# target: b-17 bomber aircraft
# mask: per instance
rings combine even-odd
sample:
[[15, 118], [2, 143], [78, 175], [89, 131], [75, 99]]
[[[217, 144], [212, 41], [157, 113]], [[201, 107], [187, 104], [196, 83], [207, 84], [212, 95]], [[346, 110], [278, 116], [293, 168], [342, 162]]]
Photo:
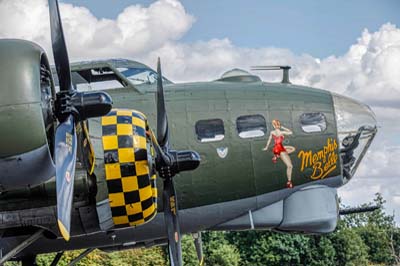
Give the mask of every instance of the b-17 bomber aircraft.
[[[346, 97], [323, 90], [290, 84], [288, 66], [254, 66], [253, 71], [283, 71], [282, 83], [266, 83], [256, 75], [240, 69], [230, 70], [215, 81], [175, 84], [162, 75], [160, 59], [156, 71], [141, 63], [122, 59], [69, 63], [57, 1], [49, 0], [51, 33], [55, 67], [51, 67], [44, 49], [29, 41], [6, 39], [0, 40], [1, 83], [0, 96], [0, 265], [11, 259], [23, 261], [23, 265], [34, 265], [36, 254], [56, 252], [55, 266], [65, 250], [86, 249], [80, 258], [95, 248], [105, 251], [111, 251], [168, 244], [171, 264], [182, 265], [180, 235], [210, 230], [270, 230], [299, 233], [329, 233], [335, 229], [339, 216], [337, 188], [346, 184], [354, 175], [377, 131], [375, 116], [368, 106]], [[196, 239], [199, 257], [202, 261], [201, 239]]]

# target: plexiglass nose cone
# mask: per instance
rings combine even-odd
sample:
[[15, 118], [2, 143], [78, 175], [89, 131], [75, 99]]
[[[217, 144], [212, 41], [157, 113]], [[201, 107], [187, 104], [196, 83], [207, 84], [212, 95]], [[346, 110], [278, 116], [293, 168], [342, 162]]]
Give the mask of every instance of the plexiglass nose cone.
[[357, 168], [373, 139], [377, 131], [375, 114], [373, 112], [368, 106], [350, 98], [332, 93], [335, 111], [338, 135], [340, 146], [340, 153], [342, 161], [342, 173], [346, 183], [355, 173]]

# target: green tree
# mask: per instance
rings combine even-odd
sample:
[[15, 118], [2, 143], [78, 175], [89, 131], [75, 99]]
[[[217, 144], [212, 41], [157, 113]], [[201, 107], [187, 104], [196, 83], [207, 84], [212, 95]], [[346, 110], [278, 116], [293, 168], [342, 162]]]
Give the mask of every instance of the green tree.
[[355, 231], [350, 228], [344, 228], [339, 230], [331, 236], [331, 240], [335, 249], [336, 253], [336, 257], [337, 265], [348, 266], [360, 266], [368, 264], [368, 247], [364, 243], [362, 239]]
[[209, 251], [209, 255], [205, 259], [205, 263], [206, 265], [221, 266], [239, 266], [240, 260], [240, 255], [236, 247], [230, 244], [226, 243], [222, 243]]
[[400, 265], [400, 228], [394, 228], [390, 234], [390, 247], [391, 253], [393, 257], [394, 263], [396, 265]]
[[182, 249], [183, 265], [188, 266], [198, 266], [199, 264], [196, 251], [192, 236], [190, 235], [184, 235], [182, 238]]
[[240, 262], [240, 254], [238, 249], [236, 246], [229, 243], [226, 237], [226, 232], [216, 232], [212, 231], [203, 233], [203, 245], [205, 257], [205, 265], [222, 266], [238, 266]]
[[332, 266], [336, 265], [336, 252], [334, 247], [330, 239], [326, 236], [310, 236], [309, 243], [309, 249], [307, 252], [304, 265], [314, 266], [318, 266], [322, 265], [327, 266]]
[[225, 234], [225, 238], [227, 239], [229, 243], [237, 247], [239, 251], [242, 263], [242, 265], [244, 265], [249, 261], [250, 261], [256, 248], [254, 245], [255, 242], [266, 234], [271, 234], [270, 232], [266, 231], [240, 231], [236, 232], [228, 232]]
[[354, 229], [357, 234], [358, 234], [369, 249], [368, 256], [369, 261], [373, 263], [390, 265], [394, 263], [394, 258], [391, 251], [390, 246], [389, 231], [379, 227], [372, 225], [368, 224], [366, 226]]
[[393, 234], [396, 229], [394, 218], [394, 215], [389, 215], [384, 212], [384, 205], [386, 202], [380, 193], [377, 193], [372, 203], [364, 204], [359, 207], [366, 207], [374, 205], [381, 207], [373, 212], [358, 213], [344, 216], [340, 225], [344, 227], [353, 229], [362, 239], [365, 244], [368, 248], [368, 258], [371, 263], [390, 265], [396, 262], [396, 251], [394, 250], [395, 242], [393, 239]]
[[267, 231], [250, 231], [246, 232], [232, 232], [227, 234], [227, 239], [239, 249], [242, 261], [242, 265], [302, 265], [306, 259], [309, 249], [310, 241], [310, 237], [308, 236], [296, 234], [284, 234]]
[[[166, 257], [164, 251], [158, 247], [146, 249], [136, 249], [114, 252], [107, 253], [99, 250], [95, 250], [76, 264], [78, 266], [84, 266], [88, 265], [93, 266], [162, 266], [166, 265]], [[65, 252], [58, 265], [62, 266], [66, 265], [80, 254], [84, 250], [77, 250], [73, 251], [69, 251]], [[50, 254], [42, 254], [37, 257], [36, 261], [39, 266], [46, 266], [50, 265], [55, 255], [55, 252]]]
[[273, 233], [260, 238], [254, 243], [255, 249], [253, 255], [250, 259], [249, 263], [252, 265], [298, 265], [302, 264], [302, 262], [307, 252], [309, 244], [309, 239], [307, 236], [296, 234], [289, 234]]

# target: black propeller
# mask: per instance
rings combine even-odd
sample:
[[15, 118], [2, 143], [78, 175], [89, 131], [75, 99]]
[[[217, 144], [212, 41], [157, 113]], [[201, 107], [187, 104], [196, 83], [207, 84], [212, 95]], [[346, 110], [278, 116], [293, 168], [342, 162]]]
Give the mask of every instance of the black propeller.
[[203, 253], [202, 238], [201, 232], [200, 231], [196, 233], [193, 233], [192, 235], [197, 255], [199, 261], [199, 265], [202, 266], [204, 265], [204, 257]]
[[55, 144], [56, 189], [57, 191], [57, 209], [58, 225], [63, 238], [68, 241], [70, 237], [70, 228], [73, 193], [77, 143], [77, 138], [75, 130], [75, 125], [79, 122], [91, 117], [96, 117], [105, 115], [111, 110], [112, 104], [111, 98], [107, 93], [101, 92], [77, 92], [74, 88], [71, 82], [71, 75], [69, 61], [63, 31], [58, 4], [57, 0], [48, 0], [49, 6], [51, 34], [53, 53], [59, 82], [60, 90], [56, 95], [55, 108], [55, 113], [60, 123], [56, 129]]
[[181, 266], [182, 262], [181, 239], [179, 223], [179, 217], [177, 197], [174, 185], [173, 177], [178, 173], [182, 171], [188, 171], [196, 169], [200, 163], [200, 157], [198, 153], [194, 151], [177, 151], [171, 149], [169, 141], [169, 132], [167, 115], [165, 106], [164, 93], [161, 69], [160, 59], [158, 59], [157, 66], [158, 77], [157, 80], [157, 91], [156, 95], [157, 111], [157, 139], [155, 139], [153, 134], [153, 141], [157, 155], [156, 160], [156, 169], [160, 177], [164, 179], [163, 185], [164, 185], [163, 195], [164, 217], [168, 236], [169, 252], [171, 265], [176, 266]]
[[168, 122], [167, 115], [165, 107], [165, 103], [163, 85], [161, 67], [160, 58], [158, 58], [157, 65], [157, 91], [156, 95], [157, 111], [157, 136], [158, 144], [163, 148], [168, 148], [168, 141], [169, 135]]

